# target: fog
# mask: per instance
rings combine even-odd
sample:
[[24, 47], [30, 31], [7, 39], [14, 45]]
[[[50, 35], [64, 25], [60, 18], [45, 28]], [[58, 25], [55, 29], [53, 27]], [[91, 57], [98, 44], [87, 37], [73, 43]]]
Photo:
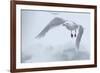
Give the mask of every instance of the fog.
[[[21, 38], [22, 36], [21, 42], [22, 40], [21, 53], [21, 63], [44, 62], [64, 61], [79, 60], [86, 60], [90, 58], [90, 40], [90, 14], [88, 13], [65, 12], [46, 11], [42, 11], [28, 10], [22, 10], [21, 13], [21, 22], [22, 34]], [[48, 32], [44, 37], [40, 38], [35, 38], [45, 27], [54, 17], [60, 17], [66, 20], [71, 20], [75, 22], [84, 27], [84, 32], [81, 40], [79, 49], [77, 49], [75, 43], [76, 37], [71, 38], [70, 33], [71, 35], [71, 32], [61, 25], [52, 29], [53, 30], [48, 31]], [[78, 34], [78, 31], [77, 32]]]

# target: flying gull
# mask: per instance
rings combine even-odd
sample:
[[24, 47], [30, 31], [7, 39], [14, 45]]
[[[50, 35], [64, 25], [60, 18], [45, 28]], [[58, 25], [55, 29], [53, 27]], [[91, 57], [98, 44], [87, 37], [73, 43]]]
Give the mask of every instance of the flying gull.
[[[44, 37], [49, 30], [51, 30], [52, 28], [59, 26], [59, 25], [62, 25], [67, 28], [66, 29], [70, 30], [71, 31], [71, 37], [73, 37], [73, 35], [72, 32], [73, 30], [76, 32], [77, 29], [78, 29], [78, 34], [77, 34], [77, 38], [75, 33], [75, 37], [76, 37], [76, 47], [79, 48], [80, 42], [83, 34], [84, 29], [83, 28], [82, 25], [79, 25], [72, 21], [69, 21], [69, 20], [65, 20], [59, 17], [55, 17], [54, 19], [49, 22], [49, 24], [35, 38], [41, 38]], [[79, 29], [78, 28], [79, 28]]]

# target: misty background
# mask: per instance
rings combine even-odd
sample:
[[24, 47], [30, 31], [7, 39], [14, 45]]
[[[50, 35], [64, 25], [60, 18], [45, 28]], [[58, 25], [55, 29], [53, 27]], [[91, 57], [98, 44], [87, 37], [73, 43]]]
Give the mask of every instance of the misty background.
[[[53, 11], [34, 10], [33, 10], [21, 10], [21, 35], [22, 33], [21, 38], [21, 63], [44, 62], [64, 61], [81, 60], [86, 60], [90, 58], [90, 49], [91, 51], [90, 42], [91, 42], [90, 39], [90, 13], [85, 13], [87, 12], [81, 13], [83, 12], [77, 12]], [[48, 24], [51, 20], [55, 18], [55, 17], [59, 17], [65, 19], [65, 20], [69, 20], [73, 21], [79, 25], [82, 25], [84, 28], [84, 32], [81, 40], [79, 49], [77, 50], [76, 51], [75, 44], [75, 39], [77, 38], [71, 38], [71, 32], [61, 25], [52, 29], [49, 31], [47, 33], [44, 37], [39, 39], [35, 39], [35, 38]], [[78, 31], [77, 32], [78, 34]]]

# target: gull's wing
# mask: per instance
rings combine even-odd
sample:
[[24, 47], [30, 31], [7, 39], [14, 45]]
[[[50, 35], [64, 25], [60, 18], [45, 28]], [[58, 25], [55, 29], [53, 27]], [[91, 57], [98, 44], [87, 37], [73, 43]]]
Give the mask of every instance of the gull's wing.
[[80, 25], [79, 27], [79, 31], [78, 35], [76, 39], [76, 45], [78, 49], [79, 47], [80, 43], [84, 30], [82, 26]]
[[54, 18], [54, 19], [50, 21], [48, 25], [35, 37], [38, 38], [44, 37], [47, 32], [54, 27], [59, 26], [59, 25], [64, 23], [66, 21], [61, 18], [57, 17]]

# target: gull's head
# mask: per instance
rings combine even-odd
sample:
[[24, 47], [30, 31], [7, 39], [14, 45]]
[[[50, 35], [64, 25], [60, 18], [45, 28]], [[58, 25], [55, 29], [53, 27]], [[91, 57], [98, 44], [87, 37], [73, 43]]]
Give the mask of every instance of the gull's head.
[[67, 29], [71, 30], [75, 30], [79, 27], [78, 26], [75, 22], [67, 20], [65, 21], [67, 22], [63, 23], [63, 27], [64, 25]]

